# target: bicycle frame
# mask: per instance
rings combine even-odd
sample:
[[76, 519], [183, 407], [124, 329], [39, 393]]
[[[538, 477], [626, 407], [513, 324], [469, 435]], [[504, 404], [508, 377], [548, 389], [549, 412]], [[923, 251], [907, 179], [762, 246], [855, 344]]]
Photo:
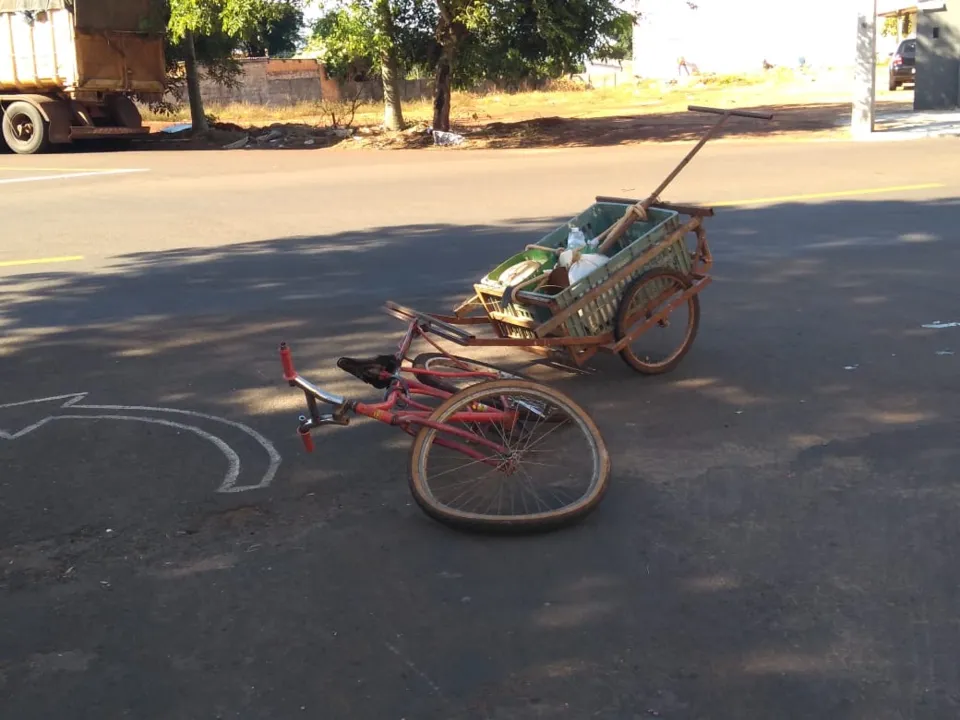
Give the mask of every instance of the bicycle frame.
[[[398, 427], [414, 437], [423, 427], [431, 428], [490, 450], [495, 454], [485, 454], [460, 442], [439, 436], [435, 443], [458, 451], [479, 462], [498, 467], [509, 450], [503, 446], [477, 434], [451, 425], [451, 423], [484, 423], [503, 422], [509, 427], [516, 421], [517, 412], [487, 408], [453, 414], [444, 424], [429, 420], [435, 409], [414, 399], [418, 396], [446, 400], [455, 394], [420, 383], [416, 378], [423, 375], [441, 378], [459, 378], [496, 379], [496, 373], [470, 370], [456, 371], [436, 371], [423, 368], [403, 367], [403, 362], [415, 340], [421, 337], [446, 355], [440, 346], [427, 336], [419, 320], [411, 321], [394, 357], [398, 368], [394, 373], [381, 372], [381, 380], [389, 381], [383, 402], [372, 404], [361, 403], [326, 391], [299, 375], [294, 366], [291, 351], [285, 342], [279, 346], [285, 381], [304, 392], [309, 412], [309, 416], [301, 416], [298, 431], [307, 452], [313, 452], [314, 448], [311, 432], [318, 427], [334, 424], [344, 426], [350, 424], [349, 415], [353, 414], [373, 419], [384, 424]], [[320, 414], [318, 403], [334, 406], [333, 414]], [[402, 373], [414, 374], [412, 381], [402, 377]]]

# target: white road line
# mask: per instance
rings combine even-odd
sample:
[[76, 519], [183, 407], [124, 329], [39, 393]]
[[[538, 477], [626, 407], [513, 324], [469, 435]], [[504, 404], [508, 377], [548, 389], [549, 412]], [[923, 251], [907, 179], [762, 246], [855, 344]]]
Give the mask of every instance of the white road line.
[[124, 169], [120, 170], [112, 170], [81, 172], [52, 175], [30, 176], [26, 177], [8, 178], [0, 179], [0, 185], [61, 180], [102, 176], [110, 176], [150, 172], [146, 169]]

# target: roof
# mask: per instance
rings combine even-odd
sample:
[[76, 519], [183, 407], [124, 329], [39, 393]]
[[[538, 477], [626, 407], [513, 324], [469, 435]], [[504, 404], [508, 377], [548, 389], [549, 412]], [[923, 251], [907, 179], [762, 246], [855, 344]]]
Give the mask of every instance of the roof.
[[902, 13], [922, 11], [936, 11], [945, 9], [946, 5], [945, 0], [878, 0], [877, 5], [877, 13], [880, 17], [895, 15]]

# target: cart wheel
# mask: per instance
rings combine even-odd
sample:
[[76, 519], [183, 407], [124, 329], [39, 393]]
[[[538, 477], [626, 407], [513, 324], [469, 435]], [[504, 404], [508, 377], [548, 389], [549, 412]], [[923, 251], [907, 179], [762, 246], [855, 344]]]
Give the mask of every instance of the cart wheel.
[[[689, 350], [697, 334], [700, 316], [699, 295], [693, 295], [683, 304], [677, 307], [668, 315], [625, 345], [620, 353], [624, 361], [638, 372], [648, 375], [663, 374], [674, 369]], [[618, 311], [615, 329], [615, 338], [619, 341], [635, 332], [651, 318], [691, 287], [690, 281], [680, 273], [666, 268], [656, 268], [645, 273], [627, 288], [622, 298]]]
[[[410, 488], [416, 502], [427, 515], [442, 523], [462, 529], [504, 531], [545, 530], [567, 525], [583, 518], [596, 508], [609, 486], [610, 460], [604, 441], [591, 417], [569, 397], [548, 385], [522, 380], [504, 380], [476, 384], [447, 399], [429, 418], [434, 427], [423, 427], [413, 442], [410, 457]], [[478, 408], [515, 408], [522, 411], [487, 423], [477, 419]], [[531, 414], [535, 408], [539, 416], [562, 415], [562, 423], [542, 423]], [[480, 443], [481, 439], [497, 443], [505, 448], [500, 453]], [[470, 412], [470, 419], [461, 421], [455, 416]], [[466, 434], [457, 436], [451, 430]]]
[[[494, 365], [458, 356], [450, 356], [440, 353], [424, 353], [416, 357], [413, 361], [414, 368], [446, 372], [465, 370], [464, 365], [468, 371], [489, 371], [498, 373], [498, 377], [493, 379], [513, 379], [532, 380], [525, 375]], [[424, 374], [417, 376], [418, 380], [424, 384], [446, 392], [455, 393], [462, 389], [486, 380], [486, 378], [443, 378]]]

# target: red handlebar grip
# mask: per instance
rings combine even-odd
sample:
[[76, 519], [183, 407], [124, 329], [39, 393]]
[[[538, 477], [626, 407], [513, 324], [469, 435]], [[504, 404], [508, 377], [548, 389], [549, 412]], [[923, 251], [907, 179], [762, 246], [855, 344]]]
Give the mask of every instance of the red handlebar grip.
[[290, 349], [285, 343], [282, 343], [280, 347], [280, 352], [284, 375], [285, 380], [289, 381], [293, 381], [297, 375], [294, 366]]
[[309, 431], [305, 432], [299, 432], [302, 441], [306, 452], [311, 454], [314, 450], [314, 444], [313, 439]]

